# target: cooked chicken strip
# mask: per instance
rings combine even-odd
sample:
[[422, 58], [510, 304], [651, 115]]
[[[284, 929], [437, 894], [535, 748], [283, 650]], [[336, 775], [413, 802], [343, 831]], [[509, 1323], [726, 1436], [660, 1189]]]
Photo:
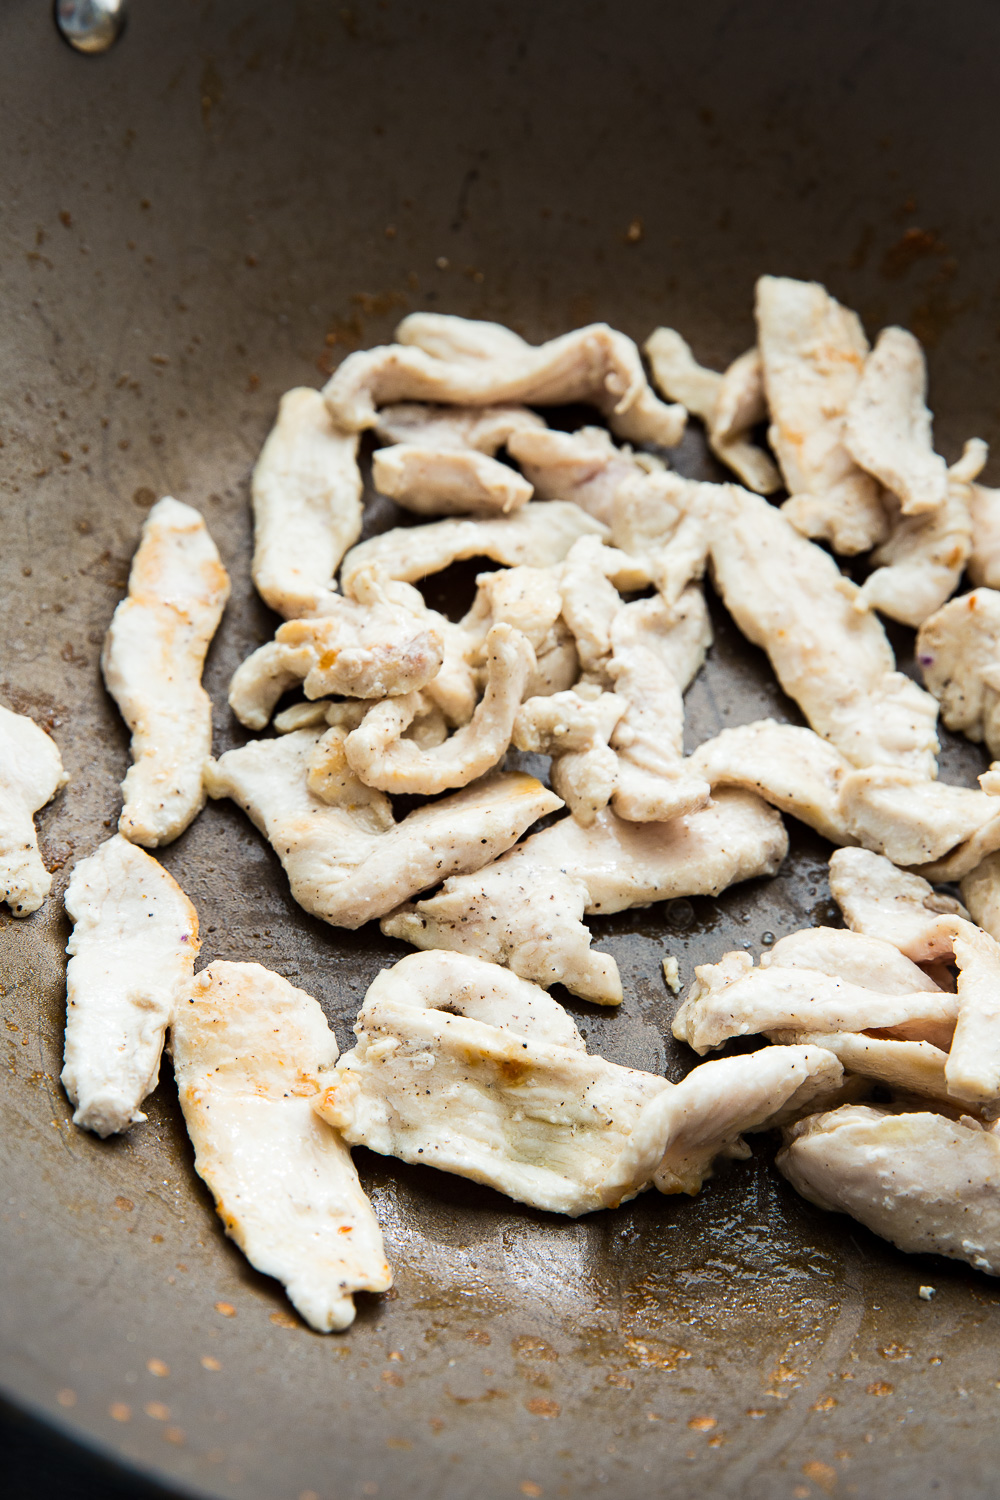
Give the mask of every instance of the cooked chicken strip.
[[288, 619], [325, 613], [336, 596], [335, 575], [344, 554], [360, 535], [362, 512], [362, 483], [357, 461], [358, 435], [335, 428], [320, 392], [307, 388], [295, 388], [282, 396], [276, 423], [264, 445], [253, 472], [254, 554], [251, 574], [258, 591], [271, 608]]
[[[595, 324], [534, 347], [498, 325], [438, 317], [433, 330], [425, 314], [404, 319], [395, 333], [399, 343], [350, 354], [325, 386], [324, 395], [335, 423], [351, 432], [376, 425], [376, 407], [397, 401], [427, 400], [477, 406], [506, 402], [523, 402], [533, 405], [591, 402], [607, 417], [613, 431], [627, 440], [674, 446], [683, 434], [686, 417], [683, 407], [663, 405], [650, 390], [635, 343], [603, 324]], [[421, 340], [425, 347], [414, 347], [410, 340]]]
[[33, 815], [54, 797], [68, 779], [57, 746], [50, 736], [29, 718], [0, 705], [0, 901], [5, 901], [15, 917], [27, 916], [39, 908], [51, 890], [51, 877], [40, 858]]
[[861, 378], [847, 408], [843, 443], [856, 463], [897, 497], [903, 516], [931, 513], [945, 504], [949, 491], [946, 461], [933, 451], [931, 414], [926, 405], [927, 373], [922, 347], [913, 335], [900, 327], [884, 328], [865, 362]]
[[230, 684], [229, 703], [238, 720], [257, 731], [265, 727], [281, 694], [301, 682], [306, 698], [318, 698], [331, 693], [368, 699], [408, 694], [428, 685], [442, 667], [446, 643], [419, 597], [366, 571], [353, 578], [355, 597], [333, 596], [328, 614], [316, 619], [288, 621], [279, 628], [273, 641], [257, 649], [237, 670]]
[[105, 1137], [146, 1119], [139, 1106], [157, 1084], [164, 1038], [180, 988], [190, 983], [200, 945], [196, 910], [169, 873], [150, 854], [116, 834], [74, 867], [64, 902], [74, 927], [68, 946], [65, 1060], [60, 1080], [75, 1108], [74, 1123]]
[[279, 739], [255, 741], [229, 752], [207, 767], [206, 780], [211, 797], [231, 796], [270, 841], [286, 870], [294, 897], [308, 911], [338, 926], [355, 928], [453, 874], [480, 868], [512, 845], [531, 823], [560, 806], [560, 800], [529, 775], [511, 774], [487, 778], [461, 792], [414, 811], [395, 825], [387, 797], [360, 782], [347, 765], [343, 730], [328, 730], [326, 740], [336, 754], [325, 763], [323, 797], [310, 787], [309, 774], [320, 731], [298, 730]]
[[576, 1035], [566, 1045], [545, 1034], [553, 1027], [544, 992], [478, 959], [442, 953], [413, 955], [382, 973], [369, 989], [356, 1026], [359, 1045], [338, 1064], [337, 1079], [314, 1106], [353, 1143], [483, 1182], [524, 1203], [573, 1216], [623, 1202], [655, 1181], [662, 1191], [696, 1193], [720, 1151], [739, 1155], [739, 1132], [759, 1124], [789, 1099], [840, 1069], [830, 1055], [818, 1049], [772, 1049], [766, 1061], [739, 1059], [698, 1069], [680, 1085], [585, 1054]]
[[562, 606], [558, 568], [536, 568], [523, 565], [480, 574], [477, 579], [477, 593], [469, 612], [457, 626], [452, 627], [456, 650], [461, 650], [465, 662], [480, 665], [483, 661], [488, 634], [494, 625], [501, 623], [511, 626], [524, 634], [535, 653], [535, 663], [524, 689], [525, 698], [565, 691], [578, 680], [580, 665], [572, 634], [560, 617]]
[[758, 340], [771, 423], [769, 438], [791, 498], [782, 506], [787, 519], [804, 535], [829, 541], [838, 553], [852, 554], [866, 551], [886, 536], [886, 521], [876, 481], [856, 465], [845, 445], [845, 415], [858, 387], [869, 348], [857, 316], [837, 303], [820, 284], [764, 275], [756, 284]]
[[854, 1032], [827, 1032], [805, 1033], [789, 1030], [768, 1032], [769, 1040], [779, 1044], [793, 1043], [821, 1046], [833, 1052], [847, 1073], [869, 1078], [890, 1088], [943, 1101], [951, 1100], [945, 1076], [947, 1052], [925, 1041], [913, 1041], [871, 1036]]
[[797, 701], [813, 728], [857, 766], [885, 764], [909, 767], [927, 778], [935, 774], [935, 701], [896, 669], [887, 636], [875, 617], [856, 610], [857, 587], [842, 575], [830, 555], [798, 534], [771, 504], [736, 486], [693, 485], [678, 496], [690, 514], [702, 520], [708, 532], [714, 581], [743, 635], [767, 651], [782, 688]]
[[818, 926], [801, 930], [784, 937], [761, 956], [760, 968], [805, 968], [886, 994], [907, 995], [917, 992], [932, 992], [940, 988], [928, 974], [887, 940], [849, 930]]
[[560, 570], [560, 591], [562, 599], [562, 616], [573, 635], [583, 672], [602, 674], [612, 650], [611, 625], [623, 604], [621, 597], [608, 575], [604, 554], [610, 551], [598, 537], [581, 537], [571, 548]]
[[777, 1166], [799, 1192], [822, 1209], [848, 1213], [904, 1251], [944, 1254], [992, 1274], [1000, 1273], [1000, 1198], [995, 1190], [1000, 1170], [1000, 1139], [965, 1116], [958, 1122], [936, 1113], [902, 1113], [856, 1105], [807, 1118], [787, 1132], [786, 1145], [777, 1158]]
[[809, 1033], [895, 1029], [906, 1039], [948, 1040], [960, 1008], [954, 994], [922, 987], [911, 993], [886, 992], [825, 974], [816, 969], [776, 965], [765, 968], [749, 968], [733, 980], [728, 970], [716, 976], [713, 965], [696, 966], [696, 980], [673, 1020], [673, 1035], [702, 1055], [733, 1038], [780, 1031]]
[[483, 556], [506, 566], [529, 565], [542, 568], [562, 561], [578, 538], [589, 535], [606, 537], [607, 529], [570, 502], [531, 503], [509, 517], [494, 517], [483, 520], [449, 519], [417, 527], [396, 528], [362, 542], [347, 554], [341, 575], [345, 592], [353, 592], [355, 580], [362, 569], [374, 566], [391, 578], [413, 582], [441, 570], [455, 562]]
[[992, 757], [1000, 757], [1000, 593], [988, 588], [980, 588], [950, 601], [924, 622], [917, 637], [916, 653], [927, 689], [940, 701], [942, 720], [950, 730], [961, 732], [977, 743], [985, 740]]
[[1000, 941], [1000, 851], [989, 855], [962, 879], [960, 889], [972, 920], [996, 939]]
[[680, 896], [717, 893], [738, 881], [776, 872], [788, 848], [780, 818], [750, 793], [724, 792], [702, 809], [667, 824], [627, 823], [605, 809], [587, 829], [570, 817], [531, 837], [494, 864], [467, 878], [446, 880], [441, 893], [391, 914], [382, 923], [383, 932], [421, 947], [454, 949], [508, 965], [515, 973], [547, 986], [561, 981], [573, 993], [599, 1004], [619, 1004], [623, 994], [615, 960], [590, 948], [591, 934], [582, 921], [584, 914], [611, 913]]
[[702, 588], [693, 583], [683, 590], [675, 604], [669, 607], [661, 597], [640, 599], [625, 605], [615, 617], [612, 629], [612, 643], [616, 651], [632, 645], [649, 647], [668, 665], [682, 692], [686, 691], [702, 666], [713, 638], [711, 624]]
[[994, 589], [1000, 588], [1000, 491], [972, 483], [970, 497], [970, 513], [972, 528], [972, 546], [967, 562], [968, 576], [975, 587], [984, 586]]
[[256, 1269], [283, 1282], [292, 1305], [319, 1332], [344, 1329], [355, 1320], [354, 1292], [388, 1290], [392, 1281], [379, 1227], [343, 1140], [310, 1106], [328, 1079], [338, 1055], [337, 1043], [316, 1000], [258, 964], [215, 962], [196, 977], [177, 1009], [172, 1031], [174, 1066], [185, 1123], [195, 1148], [195, 1167], [212, 1192], [226, 1230]]
[[373, 453], [373, 480], [376, 490], [412, 512], [428, 516], [508, 514], [521, 508], [530, 500], [533, 492], [531, 484], [507, 465], [472, 449], [464, 450], [446, 446], [436, 447], [425, 444], [399, 444]]
[[889, 540], [871, 555], [877, 569], [863, 582], [855, 607], [873, 608], [916, 629], [946, 602], [959, 584], [971, 546], [970, 483], [985, 462], [986, 446], [978, 439], [966, 444], [966, 456], [949, 470], [945, 502], [932, 513], [895, 518]]
[[1000, 1099], [1000, 943], [986, 932], [961, 919], [941, 917], [941, 925], [950, 924], [954, 935], [954, 957], [959, 970], [957, 985], [958, 1019], [945, 1071], [950, 1093], [959, 1099], [991, 1102]]
[[687, 343], [677, 331], [661, 326], [649, 338], [644, 347], [651, 364], [655, 384], [669, 400], [678, 401], [705, 423], [710, 447], [717, 457], [736, 473], [749, 490], [768, 495], [781, 487], [781, 476], [769, 455], [748, 439], [749, 431], [767, 417], [761, 360], [757, 349], [749, 350], [732, 364], [723, 375], [699, 365]]
[[469, 724], [433, 748], [425, 748], [401, 736], [415, 718], [419, 706], [416, 693], [374, 704], [359, 727], [351, 732], [345, 742], [347, 762], [364, 783], [388, 792], [433, 795], [451, 787], [463, 787], [496, 765], [508, 748], [516, 716], [535, 659], [527, 637], [507, 624], [497, 624], [490, 630], [486, 645], [486, 691]]
[[200, 682], [204, 660], [229, 595], [229, 579], [200, 513], [170, 497], [162, 499], [149, 512], [129, 576], [128, 594], [117, 607], [105, 640], [101, 662], [105, 682], [132, 734], [132, 764], [123, 783], [124, 804], [118, 830], [134, 843], [155, 847], [172, 841], [189, 825], [204, 804], [203, 767], [211, 752], [212, 705]]
[[598, 813], [607, 806], [618, 777], [618, 758], [608, 745], [611, 733], [627, 707], [626, 701], [589, 684], [580, 684], [577, 689], [527, 699], [518, 711], [511, 740], [519, 750], [552, 755], [551, 779], [553, 788], [581, 824], [589, 827]]
[[650, 457], [644, 455], [640, 458], [616, 446], [606, 429], [589, 426], [570, 433], [542, 428], [521, 430], [510, 438], [507, 449], [519, 465], [540, 500], [570, 500], [603, 523], [611, 524], [616, 492], [623, 481], [645, 472]]
[[606, 669], [617, 694], [627, 705], [610, 738], [618, 759], [617, 775], [611, 798], [614, 811], [625, 820], [641, 822], [665, 822], [696, 810], [709, 800], [710, 784], [694, 771], [683, 755], [683, 703], [681, 686], [660, 652], [616, 634], [617, 620], [611, 624], [614, 653]]
[[1000, 800], [983, 792], [924, 779], [919, 773], [892, 766], [879, 766], [849, 772], [841, 783], [839, 808], [852, 838], [865, 847], [887, 855], [895, 864], [920, 866], [919, 873], [929, 880], [954, 880], [971, 871], [989, 853], [1000, 847]]
[[918, 875], [900, 869], [884, 856], [863, 849], [841, 848], [831, 856], [829, 879], [831, 893], [840, 908], [847, 926], [853, 931], [888, 941], [914, 962], [922, 963], [952, 956], [952, 937], [937, 920], [943, 914], [966, 916], [964, 909], [954, 898], [936, 893], [931, 885]]
[[789, 813], [837, 844], [852, 841], [839, 806], [840, 788], [851, 767], [841, 754], [811, 730], [769, 719], [727, 729], [695, 750], [689, 761], [692, 771], [702, 775], [714, 787], [739, 786], [756, 793], [783, 812]]
[[479, 407], [442, 406], [417, 403], [402, 403], [384, 407], [379, 411], [375, 428], [376, 435], [384, 442], [432, 445], [438, 448], [471, 449], [493, 457], [515, 435], [527, 430], [547, 428], [544, 420], [525, 406], [503, 405]]

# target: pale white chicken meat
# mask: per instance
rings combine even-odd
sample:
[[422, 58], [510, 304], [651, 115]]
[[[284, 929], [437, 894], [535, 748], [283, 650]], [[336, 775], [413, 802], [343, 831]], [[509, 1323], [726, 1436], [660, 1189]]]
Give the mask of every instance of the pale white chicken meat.
[[519, 631], [503, 623], [492, 626], [486, 641], [486, 690], [469, 723], [436, 745], [428, 747], [402, 737], [415, 718], [419, 706], [417, 693], [385, 700], [372, 706], [358, 727], [349, 734], [344, 745], [349, 766], [364, 783], [387, 792], [432, 795], [451, 787], [463, 787], [495, 766], [509, 747], [515, 720], [535, 659], [527, 638]]
[[935, 774], [937, 704], [895, 668], [893, 653], [882, 626], [873, 615], [856, 610], [857, 589], [828, 553], [799, 534], [774, 506], [738, 487], [700, 484], [677, 491], [677, 500], [707, 531], [714, 582], [743, 635], [767, 652], [781, 686], [799, 705], [812, 727], [856, 766], [885, 764], [909, 767], [926, 778]]
[[572, 992], [601, 1005], [621, 1003], [622, 982], [612, 957], [590, 948], [591, 934], [582, 920], [585, 914], [611, 913], [681, 896], [717, 893], [738, 881], [776, 873], [787, 850], [787, 837], [779, 816], [752, 794], [726, 790], [703, 808], [667, 824], [628, 823], [606, 808], [588, 828], [569, 817], [532, 836], [507, 855], [470, 876], [446, 880], [440, 893], [385, 917], [382, 931], [424, 949], [447, 948], [505, 964], [518, 974], [547, 987], [560, 981]]
[[767, 719], [727, 729], [697, 748], [689, 758], [692, 770], [704, 776], [712, 787], [738, 786], [757, 793], [780, 811], [791, 814], [837, 844], [852, 842], [839, 806], [840, 788], [851, 767], [838, 750], [810, 729]]
[[984, 586], [947, 603], [923, 623], [917, 637], [916, 653], [926, 687], [940, 703], [942, 720], [949, 729], [963, 733], [975, 742], [985, 741], [992, 758], [1000, 756], [1000, 593]]
[[675, 330], [663, 327], [656, 329], [644, 346], [652, 368], [654, 383], [669, 400], [678, 401], [705, 423], [710, 448], [719, 460], [735, 472], [746, 487], [760, 494], [771, 494], [782, 486], [782, 479], [771, 457], [750, 440], [749, 434], [767, 415], [762, 363], [757, 348], [746, 351], [721, 374], [698, 364], [688, 344]]
[[67, 781], [58, 748], [52, 738], [29, 718], [0, 705], [0, 901], [6, 902], [15, 917], [27, 916], [39, 908], [51, 890], [52, 877], [41, 860], [33, 818], [35, 813], [50, 801]]
[[926, 364], [920, 343], [910, 332], [898, 327], [884, 328], [865, 362], [860, 380], [846, 411], [845, 446], [857, 464], [896, 496], [903, 516], [931, 513], [944, 505], [949, 491], [946, 461], [933, 450], [931, 414], [926, 405], [927, 377]]
[[256, 963], [215, 962], [197, 976], [178, 1005], [172, 1027], [174, 1067], [185, 1122], [195, 1150], [195, 1167], [211, 1191], [226, 1231], [256, 1269], [281, 1281], [301, 1317], [319, 1332], [345, 1329], [355, 1320], [354, 1293], [386, 1291], [393, 1283], [379, 1227], [343, 1139], [311, 1106], [330, 1076], [339, 1051], [320, 1005], [310, 996]]
[[325, 614], [336, 595], [335, 575], [344, 554], [360, 535], [362, 516], [362, 482], [357, 460], [358, 436], [336, 428], [319, 391], [307, 388], [294, 388], [281, 397], [277, 419], [254, 467], [251, 488], [254, 522], [253, 581], [267, 604], [286, 619]]
[[618, 757], [608, 744], [613, 730], [627, 708], [626, 701], [591, 684], [580, 683], [576, 689], [527, 699], [518, 710], [511, 741], [519, 750], [552, 755], [551, 784], [578, 821], [588, 827], [610, 800], [618, 775]]
[[756, 315], [765, 389], [771, 421], [769, 437], [790, 496], [783, 509], [788, 520], [806, 536], [829, 541], [838, 553], [852, 554], [866, 551], [886, 537], [886, 521], [877, 481], [854, 462], [845, 443], [846, 413], [859, 385], [869, 348], [858, 317], [835, 301], [820, 284], [763, 275], [756, 284]]
[[420, 314], [405, 319], [395, 333], [399, 343], [350, 354], [334, 373], [323, 392], [334, 421], [346, 431], [359, 431], [377, 424], [377, 407], [400, 401], [433, 401], [472, 406], [517, 402], [539, 405], [592, 402], [608, 419], [613, 431], [626, 440], [674, 446], [683, 434], [686, 417], [683, 407], [663, 405], [650, 389], [634, 342], [601, 323], [563, 335], [540, 346], [531, 346], [509, 330], [494, 324], [472, 324], [467, 320]]
[[1000, 940], [1000, 852], [994, 852], [983, 860], [961, 880], [961, 894], [973, 921], [996, 939]]
[[900, 1092], [946, 1103], [953, 1102], [945, 1075], [947, 1051], [928, 1042], [869, 1035], [862, 1032], [806, 1032], [777, 1029], [768, 1033], [769, 1040], [780, 1045], [792, 1044], [821, 1046], [834, 1053], [848, 1075], [871, 1081]]
[[553, 501], [544, 503], [530, 503], [510, 516], [481, 519], [447, 519], [420, 526], [393, 529], [359, 544], [346, 555], [342, 571], [342, 587], [351, 594], [358, 574], [364, 568], [375, 567], [390, 578], [413, 582], [469, 558], [484, 557], [509, 567], [524, 564], [536, 567], [548, 567], [563, 560], [575, 542], [583, 536], [607, 537], [607, 528], [570, 502]]
[[383, 442], [428, 445], [438, 448], [471, 449], [492, 457], [517, 434], [532, 430], [547, 430], [543, 419], [527, 407], [513, 404], [478, 407], [431, 405], [420, 403], [400, 403], [379, 409], [375, 432]]
[[[481, 780], [465, 790], [416, 810], [396, 824], [386, 795], [363, 784], [349, 768], [344, 747], [345, 730], [301, 729], [278, 739], [253, 741], [210, 764], [205, 775], [211, 797], [229, 796], [238, 803], [273, 846], [287, 873], [294, 898], [308, 911], [338, 926], [355, 928], [453, 874], [478, 869], [509, 848], [534, 821], [561, 806], [560, 800], [531, 776], [509, 773]], [[326, 742], [327, 758], [310, 781], [315, 752], [321, 738]]]
[[527, 479], [496, 459], [473, 449], [460, 449], [448, 446], [435, 447], [427, 443], [402, 443], [375, 451], [372, 458], [372, 477], [376, 490], [410, 511], [426, 516], [473, 515], [504, 515], [520, 510], [531, 498], [533, 490]]
[[274, 640], [257, 649], [237, 670], [230, 683], [229, 704], [239, 721], [256, 731], [265, 727], [281, 695], [300, 682], [307, 698], [315, 699], [331, 693], [366, 699], [397, 696], [420, 690], [438, 675], [445, 658], [446, 644], [439, 617], [426, 609], [419, 593], [366, 570], [353, 579], [353, 597], [334, 596], [325, 617], [288, 621], [279, 627]]
[[101, 662], [104, 680], [132, 735], [132, 764], [123, 783], [123, 806], [118, 830], [132, 841], [152, 848], [172, 841], [189, 825], [204, 804], [203, 767], [212, 750], [212, 704], [201, 684], [202, 665], [229, 595], [230, 581], [200, 513], [168, 496], [151, 508], [130, 572], [127, 596], [116, 609], [105, 640]]
[[629, 629], [623, 609], [612, 624], [613, 654], [606, 668], [617, 695], [627, 706], [612, 732], [610, 742], [617, 755], [617, 773], [610, 801], [619, 817], [636, 822], [664, 822], [693, 812], [708, 801], [710, 785], [683, 756], [683, 707], [682, 686], [668, 664], [665, 653], [646, 644]]
[[[857, 599], [857, 607], [873, 608], [915, 629], [942, 607], [958, 586], [970, 552], [972, 532], [970, 505], [972, 482], [986, 460], [986, 446], [978, 439], [966, 444], [966, 455], [949, 470], [945, 501], [932, 512], [912, 515], [893, 514], [889, 539], [871, 554], [876, 570], [865, 579]], [[891, 496], [887, 498], [887, 511], [899, 511]]]
[[65, 898], [66, 910], [74, 925], [67, 949], [67, 1007], [62, 1085], [75, 1108], [74, 1123], [105, 1137], [146, 1119], [139, 1106], [156, 1086], [164, 1040], [178, 994], [191, 980], [200, 945], [196, 910], [170, 874], [148, 853], [117, 834], [74, 867]]
[[456, 953], [415, 954], [383, 972], [369, 989], [357, 1023], [358, 1046], [338, 1063], [337, 1076], [315, 1106], [352, 1143], [479, 1181], [533, 1206], [574, 1216], [623, 1202], [653, 1183], [663, 1191], [696, 1193], [720, 1151], [739, 1155], [741, 1131], [759, 1126], [792, 1098], [806, 1099], [841, 1069], [822, 1049], [772, 1049], [766, 1060], [743, 1058], [699, 1068], [680, 1085], [588, 1055], [577, 1033], [556, 1039], [566, 1024], [545, 992], [493, 965]]
[[644, 473], [652, 460], [648, 455], [638, 456], [616, 445], [605, 428], [585, 427], [570, 433], [539, 427], [522, 430], [511, 436], [508, 445], [509, 454], [517, 461], [539, 500], [565, 500], [574, 502], [599, 521], [610, 525], [618, 486], [625, 480]]
[[900, 869], [884, 856], [860, 848], [840, 848], [832, 855], [829, 864], [830, 891], [850, 929], [891, 943], [915, 963], [922, 963], [950, 956], [952, 952], [951, 936], [937, 920], [943, 914], [966, 916], [965, 910], [955, 898], [937, 893], [929, 883], [917, 874]]
[[967, 564], [968, 577], [975, 587], [984, 586], [993, 589], [1000, 589], [1000, 490], [973, 483], [970, 488], [970, 513], [972, 529], [972, 542]]
[[933, 1112], [903, 1113], [857, 1104], [806, 1118], [787, 1131], [785, 1148], [776, 1157], [779, 1169], [803, 1196], [823, 1209], [849, 1214], [905, 1251], [940, 1254], [965, 1261], [988, 1274], [1000, 1274], [1000, 1139], [966, 1115], [957, 1121]]

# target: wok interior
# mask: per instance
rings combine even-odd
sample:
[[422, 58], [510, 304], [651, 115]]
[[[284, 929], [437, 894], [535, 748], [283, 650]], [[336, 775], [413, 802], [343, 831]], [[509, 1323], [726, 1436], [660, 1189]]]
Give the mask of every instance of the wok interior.
[[[300, 1327], [277, 1290], [224, 1241], [180, 1126], [168, 1064], [145, 1128], [106, 1144], [74, 1132], [59, 1087], [66, 924], [59, 901], [71, 865], [114, 827], [128, 742], [98, 677], [98, 652], [147, 508], [163, 492], [202, 508], [234, 579], [233, 598], [206, 672], [221, 750], [243, 738], [224, 705], [231, 670], [274, 626], [249, 584], [248, 473], [283, 389], [318, 382], [348, 349], [385, 340], [405, 310], [425, 307], [506, 321], [533, 340], [600, 318], [641, 339], [660, 321], [679, 328], [703, 361], [718, 368], [752, 342], [752, 285], [763, 270], [822, 280], [875, 330], [897, 320], [926, 342], [939, 448], [952, 459], [966, 436], [996, 437], [998, 368], [993, 7], [971, 3], [952, 15], [926, 3], [794, 9], [778, 4], [472, 6], [136, 3], [123, 42], [105, 58], [83, 59], [58, 42], [46, 7], [20, 0], [5, 14], [0, 437], [5, 514], [4, 701], [53, 728], [73, 782], [40, 819], [44, 856], [60, 866], [53, 899], [28, 923], [1, 917], [11, 1077], [2, 1099], [6, 1169], [2, 1382], [14, 1398], [162, 1477], [212, 1495], [422, 1495], [631, 1494], [652, 1480], [676, 1493], [772, 1495], [778, 1486], [879, 1485], [881, 1495], [928, 1493], [932, 1469], [969, 1494], [990, 1492], [997, 1290], [965, 1267], [901, 1256], [854, 1224], [813, 1211], [775, 1176], [765, 1144], [690, 1202], [645, 1197], [619, 1211], [564, 1224], [457, 1181], [357, 1153], [397, 1269], [397, 1296], [366, 1302], [349, 1334], [323, 1340]], [[370, 929], [333, 933], [294, 906], [275, 858], [232, 807], [215, 804], [164, 856], [202, 916], [203, 958], [259, 959], [318, 996], [345, 1044], [366, 984], [401, 948]], [[794, 829], [792, 854], [778, 880], [595, 923], [595, 936], [617, 956], [628, 997], [621, 1016], [573, 1005], [591, 1051], [677, 1077], [688, 1061], [668, 1035], [674, 1002], [659, 977], [663, 953], [677, 953], [686, 984], [697, 962], [829, 916], [823, 841]], [[787, 707], [765, 664], [718, 611], [714, 656], [687, 704], [691, 739]], [[983, 764], [977, 750], [950, 745], [942, 774], [966, 780]], [[694, 430], [677, 456], [685, 473], [715, 473]]]

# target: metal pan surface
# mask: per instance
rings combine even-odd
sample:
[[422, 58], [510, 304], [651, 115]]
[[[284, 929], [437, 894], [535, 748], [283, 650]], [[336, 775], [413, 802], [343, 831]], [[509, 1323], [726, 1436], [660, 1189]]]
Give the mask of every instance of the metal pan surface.
[[[39, 819], [44, 855], [59, 870], [53, 898], [27, 922], [0, 916], [4, 1036], [0, 1386], [16, 1404], [181, 1493], [260, 1500], [635, 1496], [983, 1496], [996, 1493], [1000, 1287], [960, 1265], [900, 1255], [850, 1221], [813, 1210], [775, 1174], [767, 1140], [688, 1201], [648, 1195], [619, 1211], [565, 1223], [446, 1176], [357, 1153], [398, 1273], [393, 1295], [365, 1301], [346, 1335], [317, 1337], [222, 1236], [180, 1122], [168, 1066], [143, 1128], [104, 1144], [75, 1131], [59, 1087], [67, 872], [115, 826], [128, 741], [97, 671], [100, 646], [148, 505], [167, 492], [202, 508], [234, 580], [233, 598], [207, 667], [219, 749], [238, 741], [224, 697], [232, 668], [274, 628], [249, 584], [248, 472], [286, 387], [314, 383], [350, 348], [384, 340], [403, 311], [422, 306], [505, 320], [535, 339], [599, 317], [641, 338], [659, 321], [681, 328], [705, 362], [720, 365], [752, 342], [751, 286], [762, 270], [822, 279], [875, 329], [901, 321], [927, 342], [941, 451], [1000, 428], [996, 63], [1000, 18], [990, 3], [701, 4], [505, 3], [136, 2], [121, 42], [104, 57], [81, 57], [61, 43], [40, 0], [8, 0], [0, 25], [0, 449], [3, 700], [52, 728], [73, 781]], [[163, 856], [201, 913], [204, 958], [258, 959], [318, 996], [345, 1046], [365, 986], [401, 949], [372, 928], [343, 934], [296, 908], [274, 857], [233, 806], [215, 804]], [[790, 858], [778, 879], [594, 923], [623, 970], [627, 999], [620, 1015], [572, 1005], [594, 1051], [676, 1077], [689, 1065], [672, 1040], [660, 959], [674, 952], [686, 984], [697, 961], [831, 918], [823, 842], [795, 827]], [[688, 702], [691, 742], [766, 713], [794, 717], [766, 665], [716, 609], [717, 645]], [[982, 765], [972, 748], [949, 743], [942, 774], [968, 781]], [[715, 474], [695, 434], [676, 460], [685, 472]]]

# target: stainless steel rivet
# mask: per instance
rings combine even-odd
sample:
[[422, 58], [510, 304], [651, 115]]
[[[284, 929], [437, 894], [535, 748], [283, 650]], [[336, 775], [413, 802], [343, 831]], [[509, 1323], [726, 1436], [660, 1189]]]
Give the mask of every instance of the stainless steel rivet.
[[55, 0], [54, 13], [57, 26], [64, 38], [74, 49], [87, 54], [97, 54], [105, 52], [116, 42], [124, 26], [126, 7], [125, 0]]

